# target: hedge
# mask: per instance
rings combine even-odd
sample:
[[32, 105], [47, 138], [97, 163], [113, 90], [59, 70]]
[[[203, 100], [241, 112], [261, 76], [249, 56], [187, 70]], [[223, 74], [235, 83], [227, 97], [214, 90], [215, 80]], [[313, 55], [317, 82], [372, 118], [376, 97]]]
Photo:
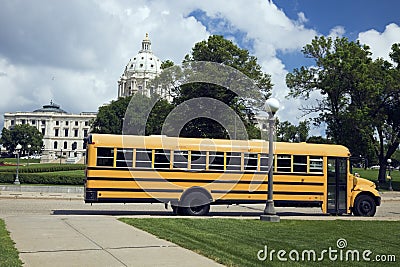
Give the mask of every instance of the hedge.
[[[19, 173], [39, 173], [50, 172], [65, 171], [80, 170], [84, 170], [86, 166], [87, 165], [81, 164], [32, 164], [34, 165], [24, 166], [19, 166]], [[16, 167], [18, 166], [4, 166], [0, 167], [0, 172], [6, 172], [15, 173], [16, 171]]]
[[[19, 173], [19, 180], [21, 184], [41, 184], [64, 185], [83, 185], [85, 179], [84, 175], [76, 174], [71, 174], [61, 173], [53, 172], [55, 173], [47, 172], [49, 173], [43, 172], [45, 173]], [[0, 172], [0, 183], [13, 183], [15, 179], [15, 173], [7, 172]]]

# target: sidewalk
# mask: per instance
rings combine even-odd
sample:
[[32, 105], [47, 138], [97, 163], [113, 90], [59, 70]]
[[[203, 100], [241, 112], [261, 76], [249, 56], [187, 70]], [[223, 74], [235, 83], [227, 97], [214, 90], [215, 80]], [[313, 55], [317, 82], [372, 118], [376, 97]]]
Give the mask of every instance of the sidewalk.
[[42, 267], [51, 266], [69, 267], [74, 266], [223, 266], [211, 260], [167, 241], [159, 239], [150, 234], [107, 216], [56, 216], [52, 215], [24, 216], [18, 215], [5, 218], [7, 229], [11, 232], [11, 237], [15, 243], [21, 259], [26, 264], [23, 266], [38, 266]]

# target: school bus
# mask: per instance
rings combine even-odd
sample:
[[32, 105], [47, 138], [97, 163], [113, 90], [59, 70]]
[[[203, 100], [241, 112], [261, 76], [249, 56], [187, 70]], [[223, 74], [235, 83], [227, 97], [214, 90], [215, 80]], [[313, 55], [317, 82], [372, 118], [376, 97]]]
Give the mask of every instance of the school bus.
[[[186, 215], [204, 215], [208, 213], [211, 205], [224, 204], [265, 203], [267, 198], [268, 178], [268, 142], [263, 140], [227, 140], [192, 138], [182, 138], [162, 136], [143, 136], [92, 134], [86, 138], [87, 162], [84, 199], [86, 203], [166, 203], [171, 205], [174, 213]], [[374, 216], [376, 207], [380, 205], [381, 199], [374, 183], [351, 173], [349, 160], [350, 154], [346, 147], [338, 145], [275, 142], [273, 164], [273, 199], [276, 206], [320, 207], [323, 213], [336, 214], [353, 214], [359, 216]]]

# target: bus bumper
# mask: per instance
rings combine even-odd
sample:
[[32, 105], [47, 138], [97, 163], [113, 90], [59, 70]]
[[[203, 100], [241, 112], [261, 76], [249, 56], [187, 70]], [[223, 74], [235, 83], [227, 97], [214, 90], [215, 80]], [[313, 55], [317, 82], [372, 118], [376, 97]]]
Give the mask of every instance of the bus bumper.
[[85, 194], [84, 197], [85, 203], [89, 203], [98, 202], [97, 193], [97, 191], [95, 191], [85, 190]]

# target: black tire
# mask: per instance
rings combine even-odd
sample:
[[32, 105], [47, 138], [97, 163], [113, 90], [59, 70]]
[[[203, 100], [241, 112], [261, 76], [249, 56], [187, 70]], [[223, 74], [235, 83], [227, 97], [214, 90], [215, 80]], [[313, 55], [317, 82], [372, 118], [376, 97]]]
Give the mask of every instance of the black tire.
[[182, 206], [178, 208], [180, 208], [184, 214], [184, 215], [191, 216], [203, 216], [208, 214], [210, 209], [210, 200], [205, 193], [195, 191], [186, 195], [182, 201], [181, 200]]
[[376, 211], [376, 204], [374, 200], [371, 196], [367, 195], [360, 195], [356, 197], [355, 203], [353, 209], [353, 214], [356, 216], [371, 217], [375, 215]]
[[173, 214], [176, 215], [184, 215], [184, 213], [181, 207], [175, 206], [176, 205], [171, 205]]

